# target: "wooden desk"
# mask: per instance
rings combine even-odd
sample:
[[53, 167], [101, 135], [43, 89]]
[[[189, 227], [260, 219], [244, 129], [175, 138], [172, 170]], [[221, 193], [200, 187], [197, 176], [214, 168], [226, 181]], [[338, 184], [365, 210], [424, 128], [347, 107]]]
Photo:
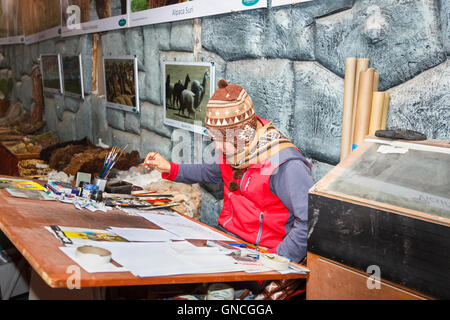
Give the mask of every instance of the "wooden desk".
[[[78, 210], [71, 204], [66, 204], [55, 201], [44, 201], [24, 199], [11, 197], [5, 190], [0, 190], [0, 228], [45, 282], [52, 288], [66, 288], [67, 279], [71, 275], [65, 272], [69, 266], [77, 264], [58, 249], [62, 245], [51, 233], [44, 229], [45, 226], [54, 225], [103, 229], [110, 226], [123, 227], [158, 228], [146, 219], [136, 216], [131, 216], [119, 210], [115, 209], [107, 212], [92, 212], [88, 210]], [[284, 275], [277, 272], [255, 273], [236, 272], [167, 276], [140, 278], [135, 276], [129, 272], [113, 273], [88, 273], [81, 268], [81, 287], [97, 287], [143, 285], [219, 282], [305, 278], [309, 276], [302, 274], [288, 274]]]

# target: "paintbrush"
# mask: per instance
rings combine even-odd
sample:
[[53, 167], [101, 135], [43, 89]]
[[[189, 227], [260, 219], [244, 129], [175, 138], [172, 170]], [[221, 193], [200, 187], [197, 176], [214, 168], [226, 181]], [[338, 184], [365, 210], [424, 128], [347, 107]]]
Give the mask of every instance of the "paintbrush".
[[[137, 174], [145, 165], [145, 161], [139, 168], [137, 171]], [[156, 156], [158, 153], [157, 151], [149, 160], [154, 160]]]

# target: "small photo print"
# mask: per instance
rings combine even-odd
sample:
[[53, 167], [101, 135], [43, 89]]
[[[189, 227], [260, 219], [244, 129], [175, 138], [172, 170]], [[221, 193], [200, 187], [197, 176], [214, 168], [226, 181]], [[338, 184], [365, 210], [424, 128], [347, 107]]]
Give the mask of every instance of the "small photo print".
[[60, 60], [60, 56], [57, 54], [51, 54], [47, 55], [41, 55], [41, 69], [43, 85], [43, 89], [47, 91], [57, 92], [61, 92], [61, 79]]
[[104, 69], [105, 83], [106, 97], [109, 107], [116, 107], [126, 111], [131, 111], [135, 112], [139, 110], [138, 83], [137, 58], [129, 56], [131, 57], [112, 57], [104, 58]]
[[63, 74], [63, 81], [64, 93], [71, 96], [81, 97], [84, 98], [83, 81], [82, 73], [81, 56], [79, 55], [75, 55], [71, 56], [62, 56]]
[[207, 63], [171, 62], [164, 62], [164, 93], [165, 123], [172, 126], [200, 133], [205, 133], [205, 128], [206, 106], [214, 90], [214, 62]]

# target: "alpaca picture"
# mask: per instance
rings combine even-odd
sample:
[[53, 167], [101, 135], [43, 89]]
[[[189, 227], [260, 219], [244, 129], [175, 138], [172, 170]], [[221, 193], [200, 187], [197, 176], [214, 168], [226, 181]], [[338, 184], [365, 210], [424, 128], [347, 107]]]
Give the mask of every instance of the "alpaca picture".
[[165, 105], [166, 121], [172, 122], [168, 124], [176, 126], [173, 122], [190, 124], [201, 123], [204, 128], [204, 121], [206, 114], [206, 105], [211, 94], [211, 83], [214, 83], [213, 74], [214, 76], [214, 68], [211, 63], [165, 62], [164, 70], [165, 92], [164, 107]]

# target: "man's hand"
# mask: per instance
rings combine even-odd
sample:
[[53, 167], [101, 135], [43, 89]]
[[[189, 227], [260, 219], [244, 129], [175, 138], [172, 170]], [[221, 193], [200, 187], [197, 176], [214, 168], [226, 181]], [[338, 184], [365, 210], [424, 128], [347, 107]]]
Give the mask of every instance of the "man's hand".
[[166, 160], [163, 156], [156, 152], [149, 152], [146, 157], [145, 162], [144, 160], [144, 165], [147, 169], [154, 168], [160, 172], [163, 173], [169, 173], [171, 169], [170, 162]]

